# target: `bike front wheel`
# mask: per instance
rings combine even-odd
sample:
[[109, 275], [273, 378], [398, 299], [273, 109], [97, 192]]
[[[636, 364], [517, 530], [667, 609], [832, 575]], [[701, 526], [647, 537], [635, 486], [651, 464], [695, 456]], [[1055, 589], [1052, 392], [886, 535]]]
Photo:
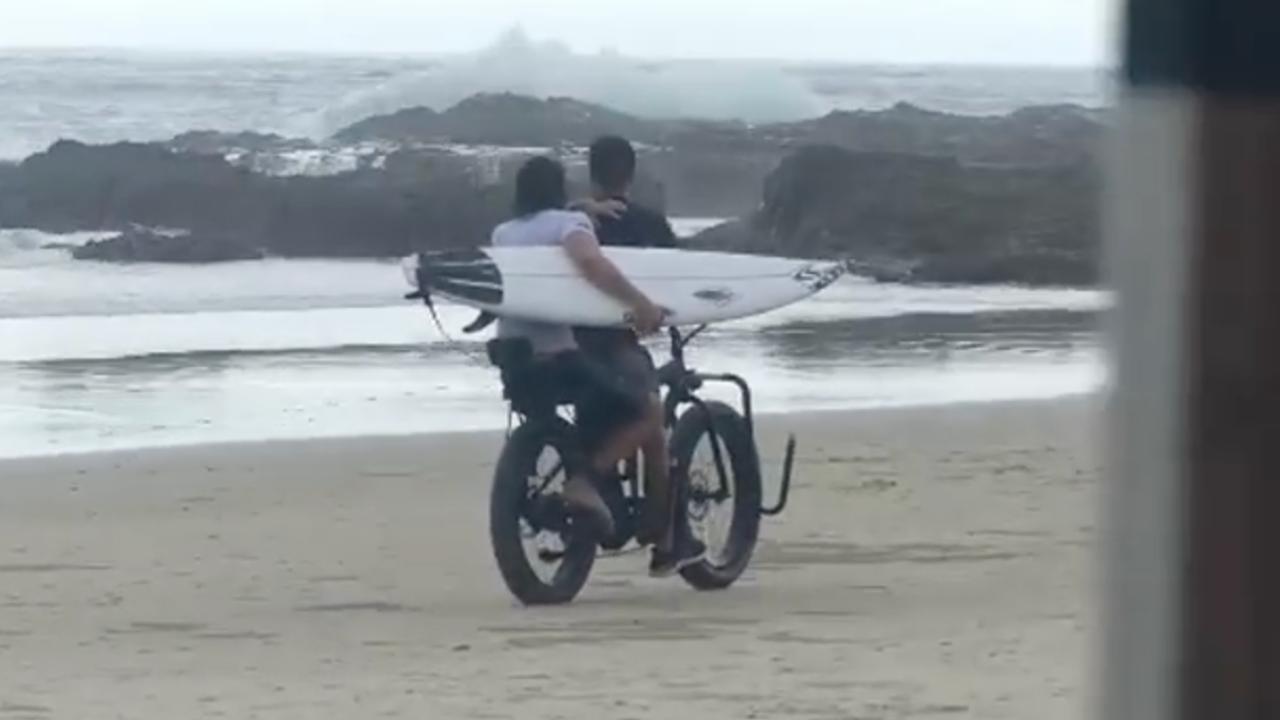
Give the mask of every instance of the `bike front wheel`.
[[761, 472], [757, 449], [745, 418], [733, 408], [723, 403], [711, 401], [688, 408], [678, 420], [671, 434], [670, 451], [677, 477], [688, 479], [684, 489], [688, 528], [708, 546], [707, 559], [680, 570], [682, 576], [694, 589], [709, 590], [728, 588], [739, 578], [749, 564], [758, 539], [762, 493]]

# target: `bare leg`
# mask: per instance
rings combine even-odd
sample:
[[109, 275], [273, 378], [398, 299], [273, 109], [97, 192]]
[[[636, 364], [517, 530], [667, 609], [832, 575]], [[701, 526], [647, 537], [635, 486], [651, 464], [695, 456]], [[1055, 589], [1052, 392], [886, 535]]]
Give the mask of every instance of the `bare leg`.
[[666, 577], [704, 558], [706, 554], [705, 544], [685, 531], [680, 524], [683, 519], [681, 507], [686, 491], [680, 475], [671, 472], [670, 454], [662, 421], [662, 407], [655, 398], [656, 418], [652, 434], [647, 437], [643, 449], [645, 454], [646, 510], [648, 517], [648, 529], [653, 546], [649, 572], [652, 577]]
[[[617, 430], [604, 442], [591, 459], [591, 470], [597, 477], [609, 474], [615, 470], [619, 462], [634, 455], [652, 434], [651, 419], [647, 416]], [[598, 530], [607, 535], [613, 532], [613, 518], [603, 498], [588, 476], [579, 475], [569, 479], [565, 487], [565, 496], [572, 506], [591, 513], [596, 519]]]
[[647, 415], [649, 431], [643, 442], [645, 492], [648, 499], [642, 542], [654, 544], [661, 550], [671, 550], [674, 538], [672, 521], [676, 496], [672, 491], [670, 480], [670, 462], [665, 431], [662, 421], [663, 410], [659, 399], [655, 396], [651, 400]]
[[607, 473], [615, 469], [620, 462], [634, 455], [647, 440], [651, 433], [650, 420], [647, 416], [639, 420], [621, 428], [613, 433], [601, 446], [594, 455], [591, 462], [593, 471], [597, 473]]

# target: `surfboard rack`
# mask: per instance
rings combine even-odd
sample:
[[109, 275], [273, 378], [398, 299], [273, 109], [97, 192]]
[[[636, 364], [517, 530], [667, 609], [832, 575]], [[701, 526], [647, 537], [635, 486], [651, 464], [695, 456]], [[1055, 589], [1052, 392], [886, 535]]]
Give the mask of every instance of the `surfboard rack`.
[[771, 517], [779, 515], [786, 509], [788, 503], [797, 442], [795, 434], [791, 434], [788, 439], [783, 462], [783, 468], [778, 501], [773, 507], [761, 507], [760, 511], [762, 515]]
[[[730, 373], [707, 374], [685, 369], [684, 349], [691, 340], [706, 329], [707, 325], [702, 325], [683, 335], [677, 327], [671, 327], [668, 331], [671, 341], [672, 362], [659, 370], [660, 377], [666, 372], [682, 372], [684, 378], [664, 377], [663, 381], [679, 393], [671, 399], [667, 411], [670, 417], [674, 419], [674, 404], [689, 402], [697, 406], [703, 403], [690, 392], [709, 382], [727, 383], [736, 386], [739, 391], [743, 416], [752, 445], [758, 447], [754, 427], [754, 412], [750, 385], [743, 377]], [[793, 433], [788, 439], [784, 456], [778, 499], [772, 506], [761, 505], [760, 514], [771, 517], [779, 515], [786, 509], [789, 499], [797, 441]], [[713, 456], [721, 486], [720, 492], [727, 492], [727, 474], [719, 448], [720, 439], [716, 436], [715, 427], [711, 426]], [[708, 412], [703, 405], [703, 412]]]
[[[755, 429], [751, 389], [746, 380], [740, 376], [733, 374], [706, 374], [694, 372], [691, 377], [700, 385], [706, 382], [721, 382], [735, 385], [739, 390], [742, 404], [744, 420], [753, 445], [757, 444]], [[762, 515], [771, 517], [779, 515], [786, 510], [789, 499], [797, 441], [793, 433], [788, 439], [784, 456], [778, 499], [772, 506], [761, 506], [760, 511]], [[718, 472], [723, 479], [726, 475], [717, 448], [714, 444], [713, 449]], [[713, 442], [718, 445], [719, 439], [714, 437]]]

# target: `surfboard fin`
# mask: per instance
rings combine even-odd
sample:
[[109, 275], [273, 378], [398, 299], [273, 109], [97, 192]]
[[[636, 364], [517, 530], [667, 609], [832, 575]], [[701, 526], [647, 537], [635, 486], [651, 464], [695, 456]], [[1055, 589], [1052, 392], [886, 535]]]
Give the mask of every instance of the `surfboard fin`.
[[463, 334], [473, 334], [482, 330], [492, 324], [498, 319], [496, 315], [487, 311], [480, 311], [476, 317], [472, 321], [462, 328]]

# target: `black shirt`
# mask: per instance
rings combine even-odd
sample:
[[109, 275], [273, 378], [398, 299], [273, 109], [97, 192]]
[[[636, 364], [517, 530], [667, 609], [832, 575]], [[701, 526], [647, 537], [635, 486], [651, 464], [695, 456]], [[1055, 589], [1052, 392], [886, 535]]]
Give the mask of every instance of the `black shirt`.
[[[624, 198], [614, 198], [627, 204], [627, 209], [617, 218], [604, 217], [596, 221], [596, 234], [601, 246], [677, 248], [676, 236], [666, 217], [661, 213], [641, 205], [631, 203]], [[588, 352], [606, 352], [624, 343], [637, 343], [637, 338], [629, 328], [575, 328], [575, 335], [579, 346]]]
[[673, 229], [663, 214], [640, 205], [628, 203], [627, 209], [617, 218], [604, 217], [597, 221], [597, 236], [601, 245], [609, 246], [650, 247], [675, 248], [677, 244]]

